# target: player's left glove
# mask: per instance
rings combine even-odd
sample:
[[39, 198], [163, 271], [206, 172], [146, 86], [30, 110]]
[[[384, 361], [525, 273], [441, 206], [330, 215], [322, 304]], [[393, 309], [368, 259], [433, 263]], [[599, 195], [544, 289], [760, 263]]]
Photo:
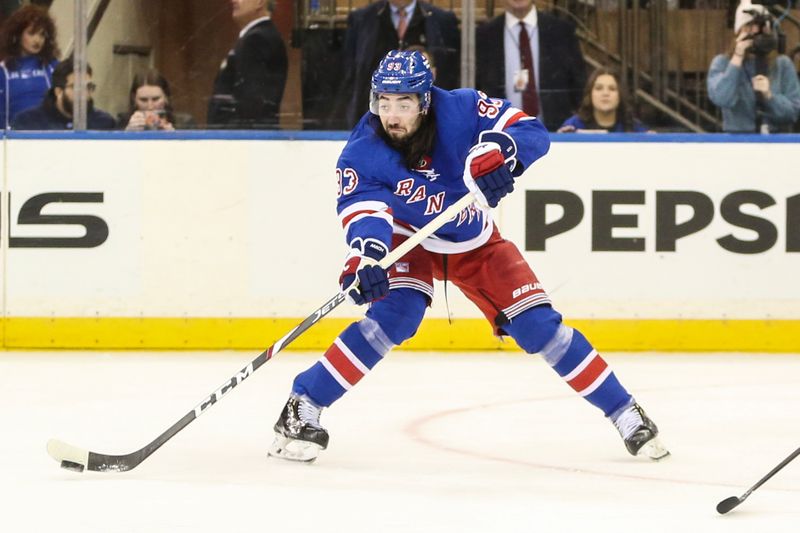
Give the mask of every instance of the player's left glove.
[[466, 170], [464, 180], [467, 187], [477, 198], [478, 203], [486, 207], [496, 207], [501, 199], [513, 190], [514, 178], [521, 174], [521, 167], [516, 158], [517, 149], [513, 138], [504, 132], [498, 131], [485, 131], [480, 134], [478, 142], [471, 148], [466, 161]]
[[348, 301], [357, 305], [368, 303], [385, 297], [389, 290], [388, 273], [377, 264], [387, 253], [387, 248], [383, 243], [375, 239], [363, 239], [358, 239], [352, 243], [352, 247], [346, 258], [344, 267], [339, 279], [341, 289], [346, 295]]

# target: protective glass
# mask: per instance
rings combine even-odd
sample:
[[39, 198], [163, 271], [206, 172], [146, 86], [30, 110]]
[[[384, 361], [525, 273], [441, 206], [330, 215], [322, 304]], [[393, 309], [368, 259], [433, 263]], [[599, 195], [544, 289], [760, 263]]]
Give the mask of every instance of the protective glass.
[[[345, 43], [353, 42], [357, 48], [370, 45], [362, 26], [346, 24], [350, 13], [376, 3], [365, 0], [302, 0], [274, 3], [269, 32], [277, 49], [283, 46], [288, 67], [285, 75], [270, 71], [268, 86], [278, 88], [272, 92], [231, 89], [229, 53], [236, 50], [239, 34], [254, 20], [238, 6], [260, 2], [233, 3], [228, 0], [113, 0], [0, 0], [0, 20], [8, 21], [15, 12], [32, 4], [48, 6], [55, 32], [47, 34], [40, 60], [47, 65], [72, 55], [91, 59], [92, 79], [100, 87], [90, 96], [84, 86], [75, 87], [75, 102], [92, 98], [94, 108], [109, 113], [125, 129], [131, 117], [130, 92], [135, 78], [156, 69], [170, 85], [170, 123], [177, 129], [219, 128], [223, 129], [350, 130], [367, 109], [379, 113], [368, 93], [374, 53], [351, 58]], [[707, 81], [711, 59], [732, 46], [731, 0], [624, 2], [616, 0], [558, 2], [580, 33], [580, 43], [574, 31], [561, 25], [543, 10], [537, 27], [570, 34], [558, 43], [558, 60], [550, 64], [545, 56], [531, 58], [535, 76], [521, 65], [510, 69], [493, 68], [504, 61], [503, 47], [462, 63], [462, 51], [474, 49], [480, 39], [497, 39], [491, 24], [478, 31], [481, 22], [506, 17], [502, 2], [467, 2], [447, 0], [433, 2], [437, 9], [422, 33], [407, 32], [402, 49], [415, 49], [435, 59], [435, 85], [446, 91], [469, 86], [510, 100], [515, 107], [524, 108], [525, 89], [535, 80], [545, 126], [555, 132], [580, 104], [586, 80], [592, 71], [583, 58], [613, 67], [625, 81], [628, 107], [649, 127], [669, 131], [721, 131], [723, 110], [708, 97]], [[19, 70], [8, 79], [25, 81], [11, 86], [6, 120], [0, 112], [0, 126], [12, 127], [13, 114], [40, 103], [49, 89], [49, 80], [18, 62]], [[776, 53], [797, 56], [798, 36], [788, 17], [774, 16], [767, 28], [776, 34]], [[518, 26], [503, 33], [518, 49], [522, 46]], [[31, 76], [36, 77], [36, 95], [28, 94]], [[74, 24], [81, 4], [85, 23]], [[741, 21], [746, 14], [740, 9], [735, 16]], [[745, 61], [753, 60], [752, 46]], [[15, 34], [21, 38], [25, 25]], [[437, 37], [427, 34], [435, 27]], [[208, 33], [213, 39], [197, 38]]]

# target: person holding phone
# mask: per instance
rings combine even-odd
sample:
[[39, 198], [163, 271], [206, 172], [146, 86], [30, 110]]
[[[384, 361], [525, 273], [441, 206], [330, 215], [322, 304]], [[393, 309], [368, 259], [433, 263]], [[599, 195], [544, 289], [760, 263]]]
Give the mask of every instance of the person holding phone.
[[120, 119], [119, 124], [125, 124], [125, 131], [161, 130], [170, 131], [175, 130], [175, 118], [170, 104], [171, 96], [170, 88], [166, 78], [154, 68], [144, 73], [137, 74], [134, 78], [130, 89], [129, 108], [128, 114]]

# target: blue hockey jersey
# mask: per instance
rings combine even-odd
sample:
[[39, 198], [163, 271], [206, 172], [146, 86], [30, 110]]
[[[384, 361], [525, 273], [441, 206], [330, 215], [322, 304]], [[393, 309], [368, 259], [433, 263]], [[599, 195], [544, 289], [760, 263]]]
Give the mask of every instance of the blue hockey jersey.
[[42, 64], [42, 59], [38, 56], [26, 56], [17, 59], [15, 69], [9, 69], [4, 60], [0, 65], [0, 125], [5, 129], [20, 112], [40, 105], [52, 85], [52, 74], [59, 61], [54, 60], [46, 64]]
[[[505, 131], [516, 141], [518, 163], [526, 168], [548, 152], [550, 142], [547, 131], [537, 119], [530, 117], [504, 100], [491, 98], [473, 89], [458, 89], [448, 92], [433, 86], [432, 91], [432, 105], [435, 111], [436, 135], [432, 152], [424, 157], [417, 168], [409, 170], [401, 153], [389, 146], [379, 135], [381, 125], [378, 117], [370, 113], [365, 114], [354, 129], [339, 159], [336, 171], [339, 184], [337, 211], [350, 246], [358, 239], [375, 238], [391, 247], [392, 232], [409, 235], [426, 224], [468, 192], [463, 179], [465, 161], [471, 147], [476, 143], [481, 132], [487, 130]], [[482, 245], [489, 239], [493, 230], [491, 211], [473, 204], [423, 242], [421, 246], [432, 252], [449, 254], [466, 252]]]

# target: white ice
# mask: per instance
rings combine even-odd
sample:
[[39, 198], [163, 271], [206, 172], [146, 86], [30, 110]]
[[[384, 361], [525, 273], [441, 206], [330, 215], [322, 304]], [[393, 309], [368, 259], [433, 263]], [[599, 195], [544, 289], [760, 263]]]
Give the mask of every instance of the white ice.
[[515, 354], [393, 353], [321, 418], [331, 435], [330, 448], [312, 465], [287, 463], [265, 457], [273, 424], [289, 392], [293, 376], [314, 362], [316, 354], [283, 353], [268, 363], [134, 470], [126, 473], [74, 473], [60, 468], [44, 451], [52, 437], [101, 453], [126, 454], [149, 443], [258, 354], [247, 352], [124, 353], [0, 352], [0, 437], [0, 532], [275, 532], [678, 532], [800, 532], [800, 458], [785, 468], [728, 515], [718, 516], [714, 507], [723, 498], [740, 495], [800, 445], [800, 356], [752, 354], [604, 354], [617, 375], [659, 425], [672, 457], [660, 463], [629, 457], [612, 425], [564, 384], [539, 358]]

